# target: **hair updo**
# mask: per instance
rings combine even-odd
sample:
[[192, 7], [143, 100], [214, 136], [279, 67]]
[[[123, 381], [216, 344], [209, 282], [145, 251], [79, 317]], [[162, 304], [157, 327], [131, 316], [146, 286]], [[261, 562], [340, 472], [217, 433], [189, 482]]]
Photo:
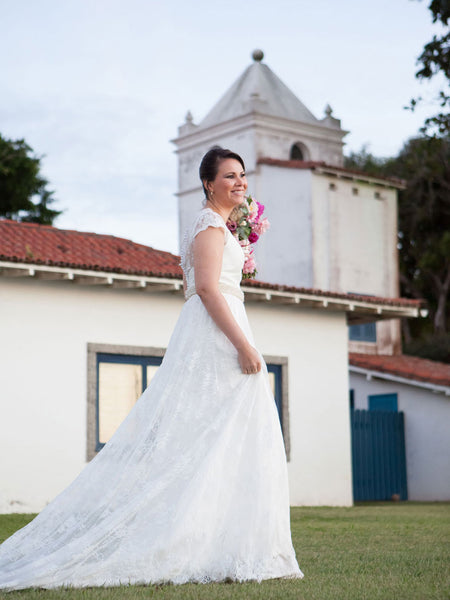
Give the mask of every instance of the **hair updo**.
[[224, 160], [229, 159], [237, 160], [242, 166], [243, 170], [245, 170], [244, 160], [236, 153], [228, 149], [225, 149], [219, 146], [214, 146], [204, 155], [199, 168], [199, 175], [202, 182], [203, 189], [206, 199], [208, 199], [208, 192], [203, 181], [209, 182], [214, 180], [217, 176], [219, 164]]

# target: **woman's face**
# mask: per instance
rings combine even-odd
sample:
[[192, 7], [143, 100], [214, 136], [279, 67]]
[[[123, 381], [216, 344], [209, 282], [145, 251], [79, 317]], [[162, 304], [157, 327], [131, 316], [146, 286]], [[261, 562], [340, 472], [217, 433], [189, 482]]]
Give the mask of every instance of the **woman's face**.
[[244, 202], [245, 193], [247, 189], [248, 185], [244, 169], [239, 161], [230, 158], [222, 160], [219, 164], [216, 178], [211, 182], [207, 182], [206, 186], [208, 190], [213, 192], [212, 200], [215, 204], [219, 204], [230, 209]]

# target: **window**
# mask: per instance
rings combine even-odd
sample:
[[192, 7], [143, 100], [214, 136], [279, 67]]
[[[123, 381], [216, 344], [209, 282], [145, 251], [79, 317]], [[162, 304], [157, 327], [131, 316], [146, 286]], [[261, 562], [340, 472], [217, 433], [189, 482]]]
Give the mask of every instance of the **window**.
[[149, 384], [152, 378], [162, 361], [161, 357], [153, 357], [133, 356], [122, 354], [97, 353], [97, 438], [96, 449], [100, 450], [112, 436], [118, 427], [128, 414], [137, 400]]
[[338, 188], [337, 187], [335, 183], [329, 183], [329, 190], [334, 191]]
[[349, 392], [349, 402], [351, 412], [353, 409], [354, 411], [354, 389], [350, 389]]
[[282, 397], [282, 391], [281, 384], [282, 376], [281, 365], [275, 364], [267, 364], [269, 379], [272, 390], [277, 408], [278, 414], [280, 421], [281, 426], [283, 422]]
[[381, 411], [398, 412], [398, 402], [397, 393], [390, 393], [388, 394], [382, 394], [370, 395], [368, 396], [369, 406], [369, 410], [374, 411]]
[[[88, 396], [87, 419], [87, 459], [91, 460], [110, 438], [130, 411], [155, 374], [162, 361], [165, 352], [165, 348], [123, 346], [100, 344], [88, 344]], [[265, 360], [268, 368], [269, 379], [279, 416], [285, 446], [286, 456], [289, 461], [290, 454], [288, 396], [288, 361], [287, 357], [267, 356]]]
[[95, 344], [88, 344], [88, 407], [87, 456], [89, 461], [104, 446], [130, 411], [139, 397], [149, 384], [162, 361], [166, 349], [158, 348], [149, 348]]
[[301, 142], [295, 142], [291, 147], [289, 156], [290, 160], [299, 160], [303, 161], [306, 160], [310, 160], [310, 155], [307, 147]]
[[294, 144], [291, 148], [290, 155], [290, 159], [293, 160], [304, 160], [304, 158], [302, 150], [299, 144]]
[[376, 322], [357, 325], [349, 325], [349, 340], [354, 341], [367, 342], [371, 342], [375, 343], [377, 339], [376, 334]]
[[288, 360], [286, 357], [264, 356], [267, 365], [269, 380], [275, 400], [276, 405], [283, 435], [287, 460], [290, 461], [289, 414], [288, 391]]

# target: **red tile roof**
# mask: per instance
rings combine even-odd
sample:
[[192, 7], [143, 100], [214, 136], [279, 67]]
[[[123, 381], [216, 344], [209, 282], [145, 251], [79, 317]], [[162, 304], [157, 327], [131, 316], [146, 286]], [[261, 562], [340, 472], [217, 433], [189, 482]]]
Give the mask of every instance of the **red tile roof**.
[[333, 166], [328, 164], [323, 161], [284, 160], [266, 157], [262, 157], [258, 159], [257, 163], [273, 166], [277, 166], [294, 169], [309, 169], [314, 170], [318, 168], [327, 169], [340, 172], [358, 177], [369, 178], [373, 180], [378, 180], [392, 184], [395, 187], [404, 187], [405, 182], [399, 178], [391, 177], [375, 176], [362, 171], [350, 169], [338, 166]]
[[[158, 250], [115, 236], [61, 229], [50, 226], [6, 220], [0, 220], [0, 261], [15, 262], [129, 274], [181, 279], [182, 273], [178, 256], [164, 251]], [[259, 281], [245, 280], [243, 286], [333, 298], [339, 298], [380, 305], [419, 308], [423, 305], [423, 301], [403, 298], [387, 298], [332, 292], [299, 287], [272, 284]]]
[[442, 386], [450, 386], [450, 365], [443, 363], [406, 355], [374, 355], [354, 353], [349, 353], [349, 359], [350, 365], [362, 368], [371, 371], [385, 373], [408, 379], [427, 382]]
[[246, 280], [242, 282], [242, 286], [254, 287], [296, 293], [305, 293], [311, 295], [342, 299], [347, 301], [352, 300], [359, 302], [397, 306], [419, 308], [425, 305], [425, 301], [416, 299], [400, 298], [389, 298], [374, 296], [346, 293], [319, 290], [315, 289], [268, 283], [256, 280]]
[[178, 256], [165, 251], [157, 250], [116, 236], [59, 229], [51, 226], [28, 223], [20, 223], [9, 220], [0, 220], [0, 260], [7, 261], [66, 267], [119, 273], [180, 278], [182, 274]]

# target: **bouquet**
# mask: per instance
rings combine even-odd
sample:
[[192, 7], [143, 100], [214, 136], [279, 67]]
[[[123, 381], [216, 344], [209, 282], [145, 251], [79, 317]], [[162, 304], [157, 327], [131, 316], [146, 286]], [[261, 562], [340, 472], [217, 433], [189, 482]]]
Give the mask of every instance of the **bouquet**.
[[262, 218], [265, 206], [253, 199], [249, 194], [243, 203], [233, 209], [227, 222], [227, 227], [237, 240], [241, 246], [245, 256], [245, 260], [242, 272], [242, 279], [250, 279], [255, 277], [257, 272], [254, 256], [254, 245], [262, 234], [266, 232], [270, 225], [268, 218]]

